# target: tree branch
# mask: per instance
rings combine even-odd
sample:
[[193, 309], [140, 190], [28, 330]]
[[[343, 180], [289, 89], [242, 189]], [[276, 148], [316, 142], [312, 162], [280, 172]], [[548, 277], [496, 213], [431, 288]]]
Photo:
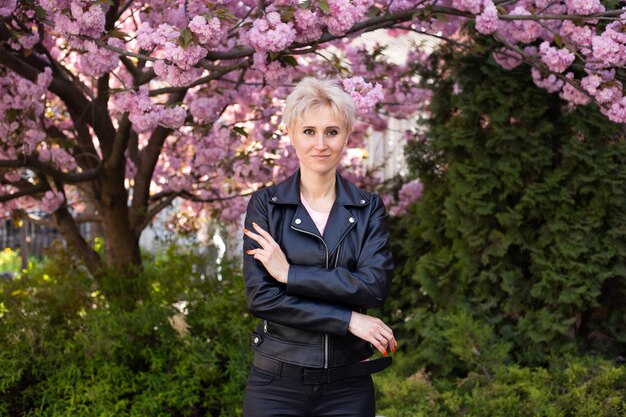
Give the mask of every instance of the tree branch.
[[42, 192], [48, 191], [50, 190], [49, 186], [45, 183], [39, 183], [39, 184], [24, 188], [20, 189], [16, 192], [11, 194], [4, 195], [0, 195], [0, 203], [9, 201], [25, 196], [33, 195]]
[[173, 200], [179, 196], [179, 193], [168, 193], [170, 194], [163, 193], [163, 199], [158, 203], [149, 209], [141, 223], [135, 226], [134, 229], [136, 236], [140, 236], [141, 232], [149, 225], [153, 218], [165, 208], [171, 204]]
[[87, 181], [91, 181], [98, 178], [102, 170], [100, 166], [96, 168], [77, 173], [67, 173], [59, 171], [31, 156], [18, 155], [18, 159], [12, 160], [0, 160], [0, 168], [28, 168], [39, 173], [49, 176], [57, 180], [70, 184], [74, 184]]

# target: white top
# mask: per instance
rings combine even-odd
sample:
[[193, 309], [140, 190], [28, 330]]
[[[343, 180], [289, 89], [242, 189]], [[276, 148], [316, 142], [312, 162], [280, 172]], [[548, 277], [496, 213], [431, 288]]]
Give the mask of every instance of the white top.
[[324, 232], [330, 213], [326, 213], [314, 210], [309, 205], [306, 201], [301, 192], [300, 197], [303, 205], [314, 222], [320, 233], [323, 237]]

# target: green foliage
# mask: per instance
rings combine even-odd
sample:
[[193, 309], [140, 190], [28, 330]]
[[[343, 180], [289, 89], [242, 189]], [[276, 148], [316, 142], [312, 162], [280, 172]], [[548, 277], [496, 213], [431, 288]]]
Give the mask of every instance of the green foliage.
[[141, 279], [149, 285], [150, 292], [131, 312], [108, 303], [98, 286], [85, 269], [77, 265], [74, 259], [62, 250], [55, 252], [53, 258], [25, 272], [16, 279], [0, 283], [0, 345], [0, 416], [240, 416], [243, 390], [251, 359], [248, 333], [253, 326], [253, 320], [247, 312], [242, 279], [237, 268], [226, 263], [219, 271], [214, 270], [214, 260], [173, 247], [165, 253], [147, 261]]
[[[624, 351], [626, 344], [626, 305], [622, 302], [626, 293], [626, 143], [622, 127], [610, 123], [592, 106], [569, 111], [557, 97], [535, 87], [525, 69], [505, 71], [482, 53], [464, 55], [444, 50], [422, 75], [425, 84], [434, 90], [431, 118], [427, 120], [425, 138], [408, 143], [407, 150], [409, 167], [425, 183], [425, 192], [410, 214], [392, 223], [392, 248], [398, 264], [389, 303], [385, 307], [386, 317], [412, 356], [408, 373], [425, 367], [433, 375], [455, 375], [460, 377], [490, 363], [513, 361], [527, 367], [549, 363], [550, 357], [583, 352], [612, 356]], [[479, 362], [455, 350], [453, 340], [465, 338], [460, 328], [464, 327], [479, 340], [485, 336], [481, 329], [491, 331], [492, 343], [500, 347]], [[483, 43], [477, 50], [488, 51], [490, 45]]]
[[391, 372], [385, 372], [375, 377], [377, 392], [377, 414], [389, 417], [547, 417], [620, 417], [626, 414], [626, 366], [616, 366], [609, 361], [598, 359], [564, 358], [554, 362], [549, 369], [513, 366], [497, 366], [491, 376], [473, 374], [453, 385], [445, 385], [421, 371], [407, 377]]

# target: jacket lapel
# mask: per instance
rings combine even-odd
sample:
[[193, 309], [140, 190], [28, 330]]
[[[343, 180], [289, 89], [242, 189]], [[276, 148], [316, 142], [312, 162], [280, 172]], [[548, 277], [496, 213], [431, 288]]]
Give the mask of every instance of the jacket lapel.
[[370, 202], [370, 198], [354, 185], [337, 173], [336, 178], [336, 200], [331, 210], [323, 237], [320, 233], [306, 209], [300, 201], [300, 172], [299, 170], [278, 185], [270, 195], [270, 202], [277, 204], [285, 204], [298, 205], [291, 222], [291, 228], [322, 238], [326, 245], [329, 257], [335, 251], [345, 236], [357, 224], [357, 217], [350, 211], [366, 207]]

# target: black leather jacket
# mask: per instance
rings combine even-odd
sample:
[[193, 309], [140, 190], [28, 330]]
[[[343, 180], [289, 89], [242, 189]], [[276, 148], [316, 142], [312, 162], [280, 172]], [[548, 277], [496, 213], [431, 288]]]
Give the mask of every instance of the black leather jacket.
[[270, 233], [284, 252], [290, 265], [287, 285], [279, 283], [269, 275], [263, 265], [244, 252], [260, 246], [246, 235], [243, 243], [244, 255], [243, 270], [245, 279], [247, 303], [252, 314], [263, 319], [252, 336], [252, 348], [260, 354], [285, 362], [313, 368], [323, 368], [344, 365], [360, 361], [372, 355], [373, 346], [349, 333], [347, 329], [353, 311], [366, 312], [366, 308], [382, 305], [388, 295], [393, 267], [393, 261], [388, 245], [387, 213], [381, 198], [377, 195], [361, 190], [338, 174], [336, 178], [336, 195], [323, 238], [300, 200], [300, 171], [279, 184], [257, 191], [252, 196], [247, 209], [245, 227], [254, 232], [252, 221]]

